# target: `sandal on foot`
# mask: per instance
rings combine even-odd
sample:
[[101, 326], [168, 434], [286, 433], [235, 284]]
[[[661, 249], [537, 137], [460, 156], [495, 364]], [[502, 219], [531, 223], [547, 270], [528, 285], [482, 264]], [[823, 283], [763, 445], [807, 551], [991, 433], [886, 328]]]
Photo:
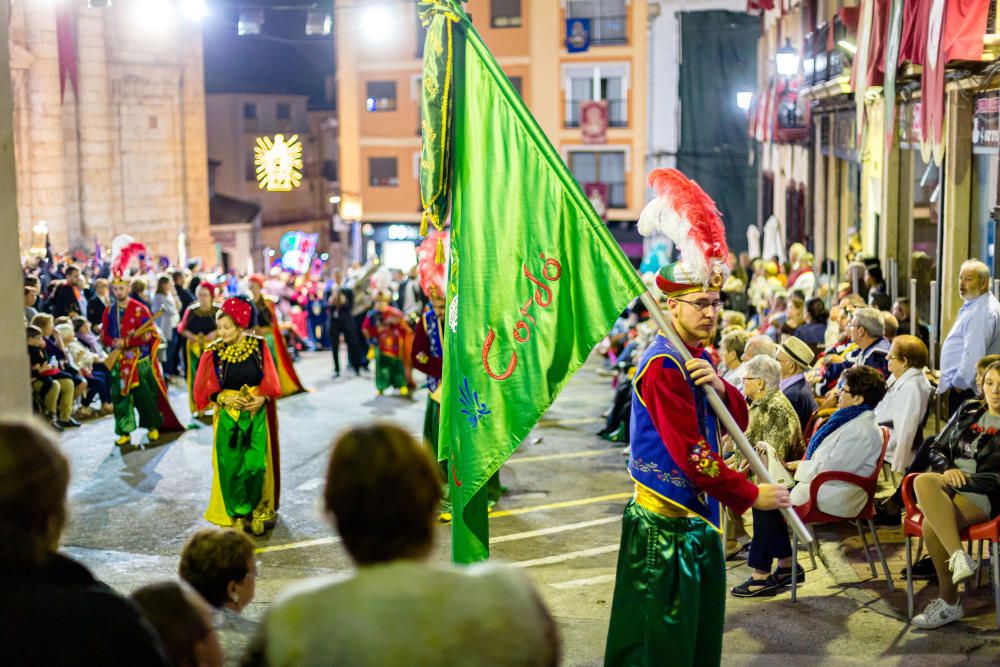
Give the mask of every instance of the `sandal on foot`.
[[731, 594], [736, 597], [775, 596], [780, 586], [770, 574], [766, 579], [756, 579], [751, 577], [741, 584], [731, 589]]
[[[787, 586], [791, 585], [791, 566], [787, 567], [777, 567], [772, 574], [772, 578], [781, 586]], [[804, 570], [801, 566], [797, 566], [796, 579], [797, 584], [801, 584], [805, 582], [806, 578]]]

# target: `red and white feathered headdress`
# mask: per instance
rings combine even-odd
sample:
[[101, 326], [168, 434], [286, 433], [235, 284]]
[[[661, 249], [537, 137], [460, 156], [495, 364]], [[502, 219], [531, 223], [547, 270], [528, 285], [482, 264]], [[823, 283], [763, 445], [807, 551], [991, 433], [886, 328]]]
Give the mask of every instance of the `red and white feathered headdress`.
[[638, 232], [645, 237], [659, 232], [669, 238], [679, 250], [680, 260], [661, 269], [657, 276], [657, 286], [670, 297], [698, 291], [720, 291], [729, 273], [729, 252], [725, 237], [725, 228], [715, 203], [699, 185], [677, 170], [668, 168], [652, 170], [647, 180], [657, 195], [643, 210], [638, 223]]
[[148, 254], [146, 247], [127, 234], [122, 234], [113, 239], [111, 247], [111, 274], [114, 283], [127, 283], [130, 264], [141, 255]]
[[449, 248], [449, 231], [432, 231], [419, 246], [417, 252], [418, 261], [417, 265], [419, 281], [421, 288], [428, 298], [432, 298], [432, 290], [436, 290], [441, 298], [445, 298], [447, 293], [447, 261], [438, 261], [438, 247]]

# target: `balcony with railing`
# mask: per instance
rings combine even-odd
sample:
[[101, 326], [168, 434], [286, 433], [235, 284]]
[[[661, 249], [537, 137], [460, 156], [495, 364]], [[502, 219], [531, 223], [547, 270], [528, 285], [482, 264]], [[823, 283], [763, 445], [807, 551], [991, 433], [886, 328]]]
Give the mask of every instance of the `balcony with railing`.
[[[608, 126], [612, 128], [623, 128], [628, 127], [628, 99], [607, 99], [608, 107]], [[586, 100], [570, 99], [566, 103], [565, 122], [564, 127], [569, 128], [576, 128], [580, 126], [580, 102]]]
[[623, 45], [628, 43], [628, 36], [627, 25], [628, 19], [627, 15], [590, 16], [582, 16], [573, 15], [567, 18], [572, 19], [587, 19], [590, 23], [590, 29], [589, 42], [590, 46], [611, 45]]

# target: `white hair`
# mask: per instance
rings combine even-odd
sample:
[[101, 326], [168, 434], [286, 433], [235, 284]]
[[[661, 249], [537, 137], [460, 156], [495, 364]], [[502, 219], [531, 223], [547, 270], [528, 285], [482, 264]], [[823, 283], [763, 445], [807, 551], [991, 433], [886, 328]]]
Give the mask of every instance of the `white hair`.
[[769, 392], [779, 388], [781, 379], [781, 367], [778, 361], [768, 356], [756, 356], [745, 363], [745, 369], [744, 378], [749, 377], [760, 378], [764, 383], [765, 391]]

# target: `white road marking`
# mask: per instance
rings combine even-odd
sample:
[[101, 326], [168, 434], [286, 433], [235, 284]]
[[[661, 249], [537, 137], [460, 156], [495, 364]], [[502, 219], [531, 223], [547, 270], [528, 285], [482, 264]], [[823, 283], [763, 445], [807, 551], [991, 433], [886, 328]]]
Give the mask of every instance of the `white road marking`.
[[621, 521], [622, 516], [613, 516], [599, 519], [558, 526], [523, 532], [497, 536], [490, 539], [490, 543], [494, 544], [514, 541], [564, 532], [613, 523]]
[[510, 566], [524, 568], [553, 564], [575, 559], [589, 557], [618, 551], [620, 545], [616, 544], [549, 556], [541, 558], [510, 563]]
[[606, 583], [615, 581], [615, 574], [610, 574], [600, 575], [592, 577], [549, 584], [550, 588], [561, 589], [567, 589], [579, 587]]

